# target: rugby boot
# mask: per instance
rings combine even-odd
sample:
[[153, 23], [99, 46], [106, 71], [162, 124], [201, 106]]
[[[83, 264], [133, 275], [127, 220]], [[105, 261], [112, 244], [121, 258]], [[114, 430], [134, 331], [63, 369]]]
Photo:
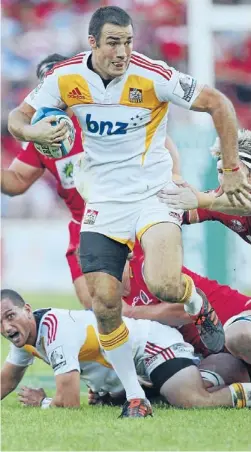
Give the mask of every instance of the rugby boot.
[[198, 288], [196, 288], [197, 293], [201, 296], [203, 304], [199, 315], [193, 317], [195, 320], [195, 324], [198, 330], [201, 339], [203, 343], [211, 353], [219, 353], [224, 348], [225, 340], [224, 330], [222, 324], [219, 319], [215, 311], [208, 301], [206, 296], [204, 292]]
[[126, 418], [124, 417], [132, 418], [143, 418], [149, 416], [153, 416], [152, 408], [150, 402], [146, 398], [144, 399], [133, 399], [129, 401], [126, 401], [123, 406], [121, 416], [120, 414], [119, 418]]

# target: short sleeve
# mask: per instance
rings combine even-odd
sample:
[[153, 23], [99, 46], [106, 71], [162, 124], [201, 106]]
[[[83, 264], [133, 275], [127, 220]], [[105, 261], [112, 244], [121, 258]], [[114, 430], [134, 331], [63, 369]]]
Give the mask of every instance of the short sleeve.
[[33, 143], [27, 143], [27, 145], [22, 148], [19, 153], [18, 153], [16, 158], [24, 163], [25, 163], [36, 168], [41, 168], [43, 170], [44, 166], [41, 160], [39, 152], [36, 149]]
[[23, 348], [19, 348], [12, 344], [11, 344], [9, 353], [5, 361], [14, 365], [22, 367], [26, 367], [34, 363], [34, 357]]
[[191, 76], [177, 71], [175, 68], [170, 67], [163, 63], [164, 68], [162, 77], [160, 77], [156, 80], [154, 85], [157, 98], [162, 102], [171, 102], [183, 108], [190, 109], [190, 108], [202, 90], [203, 86], [198, 84], [197, 80]]
[[64, 109], [66, 108], [66, 104], [62, 101], [58, 85], [58, 77], [54, 74], [48, 75], [23, 101], [32, 106], [36, 110], [42, 107], [52, 107]]
[[[55, 376], [60, 375], [75, 370], [80, 371], [78, 356], [81, 345], [76, 334], [76, 326], [71, 317], [61, 316], [50, 312], [47, 317], [44, 318], [43, 323], [43, 327], [48, 326], [48, 339], [46, 347], [46, 353], [50, 364], [54, 371]], [[51, 341], [50, 339], [51, 329], [50, 325], [54, 321], [56, 326], [54, 330], [55, 334], [55, 340]]]

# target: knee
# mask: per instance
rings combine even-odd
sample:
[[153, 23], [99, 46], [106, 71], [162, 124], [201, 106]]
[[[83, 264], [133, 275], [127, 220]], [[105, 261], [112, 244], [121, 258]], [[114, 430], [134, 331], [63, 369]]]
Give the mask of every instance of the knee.
[[230, 353], [237, 357], [242, 357], [242, 353], [245, 351], [249, 350], [251, 353], [251, 328], [247, 328], [240, 326], [242, 325], [233, 324], [228, 327], [225, 333], [225, 344]]
[[181, 289], [181, 285], [180, 280], [171, 280], [167, 279], [164, 283], [160, 281], [151, 279], [152, 278], [147, 278], [146, 280], [146, 284], [150, 292], [159, 299], [163, 301], [172, 302], [174, 303], [179, 301], [180, 297]]

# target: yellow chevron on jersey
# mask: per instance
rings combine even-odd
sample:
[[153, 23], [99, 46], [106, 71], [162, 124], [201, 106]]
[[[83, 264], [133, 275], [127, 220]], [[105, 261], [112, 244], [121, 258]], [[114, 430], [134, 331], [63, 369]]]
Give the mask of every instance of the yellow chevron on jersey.
[[151, 114], [151, 122], [149, 122], [146, 126], [145, 148], [143, 152], [141, 162], [143, 166], [145, 159], [147, 151], [148, 151], [152, 141], [154, 134], [155, 134], [158, 127], [163, 119], [167, 113], [168, 109], [168, 103], [161, 103], [158, 108], [154, 109]]
[[27, 344], [22, 347], [30, 354], [37, 358], [42, 359], [42, 358], [39, 354], [34, 346]]
[[87, 81], [79, 74], [70, 74], [66, 75], [60, 75], [58, 78], [58, 84], [61, 98], [67, 106], [71, 107], [75, 105], [84, 104], [89, 104], [93, 103], [93, 101]]
[[100, 345], [94, 328], [92, 325], [88, 325], [86, 329], [86, 338], [85, 342], [81, 348], [79, 352], [78, 358], [80, 362], [89, 361], [94, 361], [99, 363], [106, 367], [112, 368], [112, 367], [105, 359], [101, 352]]

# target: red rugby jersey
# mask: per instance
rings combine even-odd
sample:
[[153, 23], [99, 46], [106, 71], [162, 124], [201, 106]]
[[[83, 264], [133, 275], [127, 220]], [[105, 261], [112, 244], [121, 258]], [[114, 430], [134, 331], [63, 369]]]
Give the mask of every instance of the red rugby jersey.
[[72, 118], [76, 131], [76, 135], [74, 145], [70, 153], [64, 157], [56, 159], [44, 156], [37, 151], [33, 143], [29, 143], [26, 149], [21, 149], [17, 156], [20, 161], [37, 168], [43, 168], [48, 169], [57, 181], [57, 190], [59, 195], [64, 201], [70, 211], [72, 216], [76, 221], [81, 222], [85, 205], [84, 201], [75, 188], [73, 178], [73, 166], [77, 160], [80, 154], [83, 150], [81, 134], [81, 129], [76, 118]]
[[183, 216], [183, 224], [187, 224], [200, 223], [206, 221], [217, 221], [221, 223], [230, 229], [235, 232], [244, 240], [251, 245], [251, 216], [237, 216], [223, 213], [209, 210], [205, 209], [198, 208], [190, 211], [186, 211]]
[[[223, 324], [231, 317], [245, 310], [251, 309], [250, 298], [227, 286], [221, 285], [216, 281], [201, 276], [191, 271], [183, 266], [182, 271], [192, 277], [196, 287], [200, 288], [206, 295], [210, 303], [214, 308], [220, 319]], [[135, 256], [130, 260], [130, 278], [131, 292], [127, 297], [123, 297], [127, 304], [134, 306], [147, 305], [160, 303], [160, 300], [149, 291], [144, 281], [143, 274], [144, 256], [137, 245]], [[193, 324], [188, 324], [183, 326], [180, 330], [185, 340], [193, 345], [197, 353], [201, 353], [204, 357], [210, 354], [201, 341], [196, 326]]]

